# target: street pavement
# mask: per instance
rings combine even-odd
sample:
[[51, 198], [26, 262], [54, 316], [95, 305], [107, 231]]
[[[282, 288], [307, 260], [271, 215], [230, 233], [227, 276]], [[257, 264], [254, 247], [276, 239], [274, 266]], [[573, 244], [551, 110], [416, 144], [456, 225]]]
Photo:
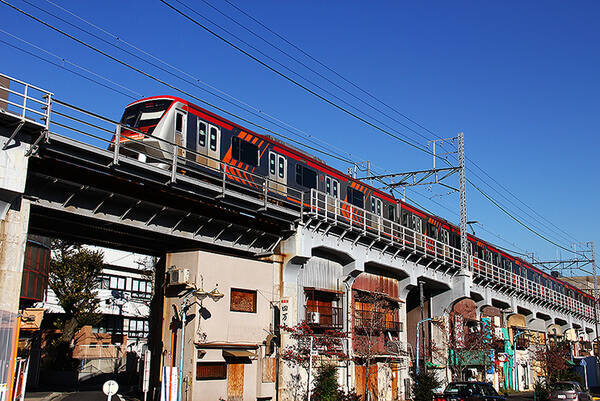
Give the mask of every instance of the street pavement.
[[522, 393], [517, 393], [511, 394], [507, 397], [507, 401], [533, 401], [534, 397], [532, 392], [520, 392]]
[[[107, 401], [107, 396], [101, 391], [94, 390], [96, 391], [63, 392], [28, 392], [25, 397], [25, 401]], [[119, 394], [112, 397], [112, 401], [136, 401], [138, 398], [123, 397]]]

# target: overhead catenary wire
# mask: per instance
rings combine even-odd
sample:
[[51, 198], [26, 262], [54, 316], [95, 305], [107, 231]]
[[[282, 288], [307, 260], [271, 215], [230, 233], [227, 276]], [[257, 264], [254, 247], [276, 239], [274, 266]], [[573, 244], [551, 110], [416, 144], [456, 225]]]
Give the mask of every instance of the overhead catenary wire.
[[[8, 32], [0, 28], [0, 32], [32, 47], [39, 51], [47, 54], [60, 60], [61, 62], [69, 64], [87, 73], [103, 80], [109, 83], [127, 91], [132, 94], [127, 94], [119, 90], [114, 90], [116, 91], [132, 99], [143, 97], [143, 94], [116, 82], [108, 78], [78, 64], [71, 61], [64, 57], [58, 55], [18, 36]], [[115, 89], [102, 85], [109, 89], [113, 90]], [[46, 61], [45, 59], [38, 57], [39, 58]], [[17, 48], [16, 45], [12, 47]]]
[[[339, 73], [314, 57], [307, 52], [267, 26], [259, 20], [243, 10], [229, 0], [224, 0], [231, 6], [238, 11], [298, 51], [321, 66], [371, 98], [404, 118], [435, 137], [440, 138], [437, 134], [423, 125], [411, 118], [394, 107], [381, 100], [355, 83], [349, 80]], [[572, 239], [576, 239], [574, 237], [558, 227], [553, 223], [540, 214], [501, 184], [484, 170], [474, 161], [467, 157], [467, 160], [480, 170], [490, 179], [538, 216]], [[535, 220], [535, 218], [527, 213], [511, 202], [515, 206], [522, 212]], [[486, 180], [479, 178], [483, 183]], [[208, 4], [205, 0], [202, 1]], [[490, 188], [494, 189], [491, 185]], [[501, 194], [501, 192], [495, 191]]]
[[117, 89], [111, 87], [99, 81], [84, 75], [63, 65], [44, 58], [34, 53], [23, 48], [0, 39], [0, 43], [26, 54], [39, 60], [47, 63], [69, 72], [79, 77], [101, 86], [105, 88], [120, 94], [131, 99], [135, 99], [135, 97]]
[[[188, 92], [182, 90], [170, 84], [132, 66], [117, 59], [116, 58], [96, 49], [92, 46], [91, 46], [52, 26], [48, 24], [13, 6], [9, 3], [5, 1], [1, 2], [19, 11], [45, 25], [82, 44], [124, 65], [135, 70], [136, 71], [165, 85], [175, 90], [179, 91], [200, 101], [203, 103], [208, 104], [228, 114], [229, 115], [233, 115], [233, 114], [216, 106], [202, 100], [192, 95]], [[546, 240], [549, 240], [545, 237], [540, 235], [534, 231], [521, 222], [517, 221], [522, 225], [537, 235]], [[258, 125], [251, 122], [239, 116], [234, 115], [234, 116], [255, 126], [258, 126]], [[408, 144], [420, 150], [423, 149], [413, 144], [407, 143]], [[277, 134], [270, 130], [266, 129], [266, 127], [259, 126], [264, 129], [277, 135]], [[566, 250], [570, 252], [574, 252], [569, 249], [562, 247], [561, 248]], [[366, 121], [367, 124], [374, 126], [373, 124]], [[501, 208], [506, 214], [507, 210], [503, 208]], [[405, 143], [407, 142], [401, 139], [397, 138], [398, 139]], [[554, 244], [557, 244], [552, 241], [548, 241]], [[358, 115], [358, 118], [364, 121], [364, 119], [361, 119]], [[329, 155], [332, 157], [339, 159], [339, 158]], [[348, 162], [347, 160], [343, 160], [344, 162]], [[320, 150], [316, 150], [322, 153]], [[326, 101], [328, 99], [323, 99]], [[488, 196], [487, 198], [491, 200]], [[319, 96], [318, 94], [315, 95]]]
[[[61, 6], [50, 0], [44, 0], [48, 3], [58, 8], [62, 11], [71, 15], [81, 21], [85, 23], [118, 41], [172, 69], [217, 92], [255, 111], [260, 114], [265, 116], [285, 126], [275, 125], [287, 130], [286, 127], [305, 136], [313, 143], [319, 142], [331, 148], [335, 149], [339, 152], [345, 153], [351, 157], [359, 157], [349, 152], [323, 140], [268, 113], [263, 110], [244, 101], [237, 97], [210, 84], [166, 61], [158, 57], [153, 54], [142, 49], [120, 36], [110, 32], [97, 25], [66, 8]], [[217, 96], [209, 91], [210, 95]], [[225, 100], [219, 97], [221, 100]]]
[[[201, 0], [201, 1], [226, 18], [252, 35], [276, 50], [311, 72], [348, 95], [372, 109], [380, 113], [391, 120], [401, 125], [405, 128], [427, 140], [428, 138], [418, 131], [406, 124], [400, 121], [389, 114], [375, 107], [360, 97], [349, 91], [345, 88], [305, 63], [278, 46], [267, 40], [265, 37], [258, 34], [249, 28], [215, 6], [206, 0]], [[174, 0], [178, 3], [181, 4], [196, 14], [208, 20], [208, 18], [200, 13], [195, 9], [181, 0]], [[328, 91], [327, 91], [325, 92], [336, 97], [336, 99], [342, 100]], [[345, 100], [344, 104], [348, 104]], [[323, 88], [319, 87], [320, 89], [324, 90]], [[212, 20], [211, 22], [216, 25]], [[290, 70], [287, 66], [286, 69]], [[314, 84], [311, 80], [310, 82]]]
[[[322, 86], [280, 62], [238, 36], [187, 5], [179, 0], [173, 0], [219, 29], [236, 39], [262, 56], [281, 67], [290, 73], [302, 79], [318, 89], [342, 103], [347, 107], [353, 109], [355, 112], [364, 114], [368, 118], [376, 122], [396, 134], [407, 139], [408, 141], [415, 140], [407, 135], [395, 129], [384, 122], [369, 114], [359, 109], [350, 103], [336, 95]], [[294, 82], [298, 82], [297, 80], [293, 80]], [[289, 78], [287, 75], [283, 74]]]
[[[447, 159], [441, 157], [425, 149], [386, 130], [345, 108], [328, 99], [309, 88], [266, 63], [204, 25], [188, 15], [176, 7], [164, 0], [159, 0], [164, 4], [185, 18], [197, 25], [211, 34], [265, 67], [290, 82], [336, 108], [383, 133], [396, 139], [412, 147], [439, 158], [447, 161]], [[512, 219], [540, 238], [549, 242], [569, 252], [576, 253], [552, 240], [528, 226], [509, 212], [496, 201], [493, 204], [498, 207]], [[492, 197], [486, 196], [488, 200], [492, 201]], [[478, 192], [484, 192], [477, 187]]]
[[41, 24], [82, 45], [89, 49], [102, 55], [121, 65], [126, 67], [169, 88], [191, 97], [199, 102], [240, 120], [278, 136], [304, 147], [326, 155], [332, 158], [348, 163], [352, 163], [352, 161], [305, 144], [280, 134], [268, 128], [253, 122], [237, 114], [231, 112], [194, 95], [190, 92], [169, 83], [128, 63], [123, 61], [92, 45], [50, 24], [17, 7], [5, 0], [0, 0], [0, 2]]
[[377, 130], [408, 145], [413, 148], [417, 149], [430, 155], [435, 156], [432, 152], [405, 139], [389, 131], [384, 129], [360, 116], [328, 99], [294, 79], [286, 75], [235, 44], [212, 30], [180, 10], [176, 7], [164, 0], [159, 0], [164, 4], [184, 17], [208, 32], [247, 56], [283, 78], [339, 110]]

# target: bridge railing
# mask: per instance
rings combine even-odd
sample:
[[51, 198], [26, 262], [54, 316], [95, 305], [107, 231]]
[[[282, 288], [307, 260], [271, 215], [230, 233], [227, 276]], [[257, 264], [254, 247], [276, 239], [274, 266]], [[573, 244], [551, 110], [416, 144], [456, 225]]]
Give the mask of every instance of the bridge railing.
[[[328, 194], [312, 189], [310, 193], [310, 205], [309, 210], [303, 210], [325, 223], [342, 227], [378, 241], [388, 242], [390, 247], [396, 248], [413, 253], [427, 259], [445, 263], [458, 271], [461, 267], [460, 250], [438, 240], [428, 237], [421, 233]], [[591, 319], [593, 318], [593, 308], [583, 303], [526, 278], [504, 269], [489, 262], [470, 255], [468, 270], [472, 272], [474, 277], [512, 289], [519, 293], [527, 295], [555, 306], [564, 308]]]
[[[170, 141], [121, 124], [118, 122], [54, 98], [49, 130], [52, 133], [67, 137], [112, 152], [112, 164], [117, 165], [126, 160], [143, 160], [170, 172], [170, 182], [174, 183], [183, 178], [187, 180], [197, 180], [204, 183], [210, 182], [221, 187], [223, 197], [227, 189], [242, 193], [250, 193], [263, 200], [265, 208], [275, 205], [283, 205], [300, 211], [303, 195], [301, 191], [252, 172], [248, 169], [236, 166], [236, 162], [228, 163]], [[127, 146], [123, 146], [122, 135], [127, 130]]]
[[0, 113], [5, 113], [17, 117], [21, 120], [39, 125], [47, 129], [50, 121], [50, 115], [52, 99], [52, 93], [48, 91], [4, 74], [0, 74]]
[[501, 268], [487, 261], [471, 256], [474, 277], [479, 277], [491, 283], [497, 283], [514, 289], [519, 292], [536, 298], [549, 304], [571, 310], [576, 313], [591, 319], [593, 318], [593, 308], [581, 302], [526, 278]]
[[453, 268], [460, 269], [461, 265], [460, 250], [402, 225], [325, 193], [312, 189], [310, 193], [310, 209], [306, 211], [323, 222], [344, 227], [350, 230], [357, 231], [362, 235], [374, 240], [387, 242], [391, 247], [400, 249], [438, 261], [443, 262]]

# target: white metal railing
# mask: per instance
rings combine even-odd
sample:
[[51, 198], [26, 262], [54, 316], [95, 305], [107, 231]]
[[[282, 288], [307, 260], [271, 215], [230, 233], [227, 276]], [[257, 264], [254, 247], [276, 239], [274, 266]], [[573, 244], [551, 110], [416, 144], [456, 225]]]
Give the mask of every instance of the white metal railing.
[[[409, 228], [325, 193], [312, 189], [310, 193], [310, 201], [309, 210], [305, 211], [326, 223], [344, 226], [351, 230], [359, 230], [362, 235], [385, 241], [391, 246], [442, 262], [446, 263], [456, 269], [461, 269], [461, 254], [460, 250], [442, 242], [419, 233]], [[533, 281], [473, 256], [468, 256], [469, 264], [467, 268], [475, 277], [513, 289], [519, 292], [546, 302], [552, 305], [570, 310], [589, 319], [593, 319], [593, 311], [592, 307]]]
[[10, 82], [5, 86], [0, 79], [0, 113], [8, 113], [19, 117], [23, 121], [27, 121], [41, 126], [48, 130], [50, 119], [51, 107], [53, 94], [46, 90], [1, 73], [0, 76]]
[[383, 241], [388, 242], [390, 246], [410, 251], [416, 254], [427, 256], [450, 265], [460, 270], [461, 265], [460, 250], [438, 240], [431, 238], [395, 222], [322, 192], [312, 189], [310, 193], [310, 208], [307, 212], [327, 223], [342, 225], [351, 230], [358, 230], [364, 235]]

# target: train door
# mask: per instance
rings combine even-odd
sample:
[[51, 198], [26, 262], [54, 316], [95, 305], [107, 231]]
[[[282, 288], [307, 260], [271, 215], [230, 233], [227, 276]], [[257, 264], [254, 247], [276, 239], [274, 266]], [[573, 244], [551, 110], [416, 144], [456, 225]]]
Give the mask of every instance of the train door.
[[269, 181], [268, 185], [269, 189], [276, 192], [280, 195], [285, 197], [287, 194], [287, 160], [284, 156], [277, 154], [273, 152], [269, 152]]
[[186, 153], [185, 151], [186, 143], [186, 114], [180, 110], [176, 110], [175, 118], [174, 137], [174, 143], [178, 145], [178, 156], [185, 157]]
[[220, 151], [221, 133], [219, 127], [212, 125], [208, 125], [207, 152], [208, 158], [207, 165], [212, 168], [219, 169], [220, 163]]
[[443, 247], [443, 254], [445, 258], [450, 258], [450, 248], [449, 244], [450, 238], [449, 232], [446, 228], [441, 228], [440, 231], [440, 235], [439, 237]]
[[203, 165], [208, 165], [208, 159], [206, 156], [208, 152], [208, 148], [207, 133], [208, 132], [207, 125], [204, 121], [198, 120], [197, 123], [197, 132], [196, 153], [197, 151], [196, 158], [196, 162]]
[[416, 232], [415, 237], [415, 242], [417, 247], [423, 248], [424, 246], [423, 229], [422, 225], [423, 225], [422, 219], [419, 217], [413, 214], [412, 216], [413, 222], [413, 230]]
[[383, 209], [383, 205], [381, 200], [371, 195], [371, 217], [369, 220], [370, 226], [373, 230], [378, 231]]
[[339, 182], [331, 177], [325, 176], [325, 191], [328, 196], [327, 199], [327, 211], [334, 213], [339, 213]]

